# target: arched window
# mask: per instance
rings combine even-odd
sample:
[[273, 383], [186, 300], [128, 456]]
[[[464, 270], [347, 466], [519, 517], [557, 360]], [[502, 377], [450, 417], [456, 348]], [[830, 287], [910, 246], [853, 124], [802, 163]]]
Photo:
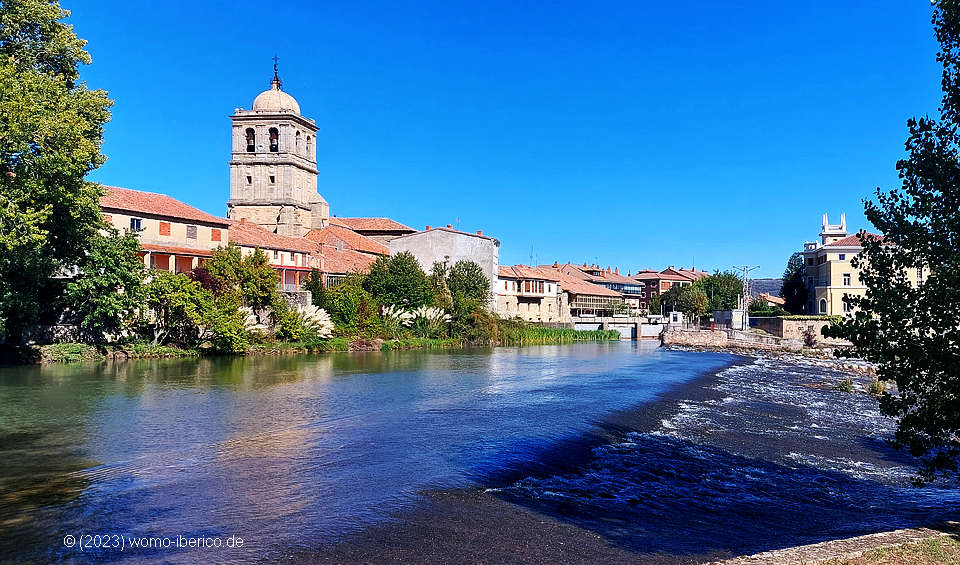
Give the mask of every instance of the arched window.
[[819, 303], [819, 307], [820, 311], [821, 314], [825, 314], [827, 311], [827, 303], [825, 299], [821, 299]]
[[279, 152], [279, 131], [275, 128], [269, 128], [269, 134], [270, 152]]
[[246, 152], [255, 152], [255, 147], [256, 141], [255, 132], [253, 128], [247, 128], [245, 132], [246, 142]]
[[312, 158], [313, 147], [312, 142], [312, 138], [310, 135], [306, 135], [306, 155], [308, 158]]
[[295, 134], [295, 142], [296, 152], [300, 155], [303, 151], [301, 133], [298, 129]]

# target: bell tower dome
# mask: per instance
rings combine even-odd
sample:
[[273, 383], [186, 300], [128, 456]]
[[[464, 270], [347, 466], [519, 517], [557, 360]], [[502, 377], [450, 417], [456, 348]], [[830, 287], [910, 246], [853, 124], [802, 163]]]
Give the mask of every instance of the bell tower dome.
[[296, 99], [282, 89], [275, 58], [273, 78], [269, 89], [256, 96], [250, 110], [236, 109], [230, 117], [232, 124], [232, 156], [230, 162], [230, 197], [228, 201], [228, 218], [237, 220], [244, 219], [279, 234], [298, 237], [315, 228], [325, 227], [329, 222], [329, 206], [317, 189], [316, 135], [317, 127], [314, 120], [302, 116]]

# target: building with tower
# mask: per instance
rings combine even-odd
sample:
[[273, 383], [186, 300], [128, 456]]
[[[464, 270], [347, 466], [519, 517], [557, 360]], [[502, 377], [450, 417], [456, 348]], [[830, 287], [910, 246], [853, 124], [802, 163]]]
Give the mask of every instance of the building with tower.
[[228, 217], [233, 220], [245, 220], [284, 236], [301, 237], [311, 230], [325, 228], [329, 223], [329, 205], [317, 190], [316, 134], [318, 128], [314, 120], [301, 116], [299, 104], [291, 95], [283, 91], [276, 64], [270, 88], [256, 96], [250, 110], [237, 108], [230, 117], [232, 124], [232, 154], [230, 162], [230, 197], [228, 203]]

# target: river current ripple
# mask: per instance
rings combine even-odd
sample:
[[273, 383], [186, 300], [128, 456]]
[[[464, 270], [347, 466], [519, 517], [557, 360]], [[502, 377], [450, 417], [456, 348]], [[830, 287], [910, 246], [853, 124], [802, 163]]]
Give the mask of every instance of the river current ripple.
[[506, 487], [491, 490], [506, 499], [558, 517], [597, 532], [618, 545], [644, 552], [743, 554], [941, 521], [960, 517], [960, 492], [949, 485], [914, 487], [910, 480], [916, 473], [916, 461], [887, 445], [896, 425], [879, 413], [877, 402], [861, 389], [849, 394], [833, 388], [845, 375], [817, 361], [760, 358], [754, 362], [723, 369], [714, 383], [680, 401], [678, 409], [649, 430], [626, 432], [619, 441], [599, 445], [580, 468], [570, 472], [526, 477]]

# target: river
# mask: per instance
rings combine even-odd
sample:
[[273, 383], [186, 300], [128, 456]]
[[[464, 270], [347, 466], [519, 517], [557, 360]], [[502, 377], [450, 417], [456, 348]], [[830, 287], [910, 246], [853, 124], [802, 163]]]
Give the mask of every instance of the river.
[[[821, 367], [745, 361], [729, 354], [670, 351], [626, 342], [482, 350], [140, 361], [94, 365], [0, 368], [0, 560], [109, 562], [141, 559], [192, 563], [203, 550], [203, 561], [229, 563], [297, 554], [363, 531], [417, 506], [426, 490], [483, 488], [503, 499], [591, 530], [632, 551], [692, 553], [719, 548], [741, 553], [777, 545], [914, 524], [954, 516], [958, 499], [950, 489], [909, 487], [912, 464], [882, 444], [892, 429], [869, 397], [800, 384], [800, 380], [835, 378]], [[242, 549], [134, 549], [65, 547], [64, 537], [88, 534], [155, 539], [243, 539]], [[663, 395], [693, 384], [709, 392], [678, 403], [661, 415]], [[642, 424], [622, 424], [623, 415], [657, 415]]]

